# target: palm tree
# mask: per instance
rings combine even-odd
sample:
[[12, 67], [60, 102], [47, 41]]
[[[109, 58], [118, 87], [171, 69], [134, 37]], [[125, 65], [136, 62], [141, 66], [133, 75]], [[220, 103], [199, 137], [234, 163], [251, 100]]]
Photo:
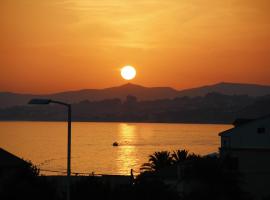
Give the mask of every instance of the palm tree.
[[189, 154], [187, 150], [176, 150], [178, 151], [174, 151], [172, 155], [173, 163], [180, 163], [187, 160], [189, 156]]
[[202, 157], [200, 155], [193, 153], [191, 154], [189, 154], [187, 158], [187, 160], [194, 160], [192, 161], [196, 160], [200, 160]]
[[148, 163], [144, 163], [141, 168], [142, 171], [155, 172], [160, 170], [164, 168], [172, 165], [172, 158], [169, 151], [159, 151], [161, 152], [156, 152], [152, 155], [149, 156], [149, 160]]
[[201, 158], [201, 156], [193, 153], [189, 154], [191, 153], [188, 153], [188, 151], [183, 149], [184, 150], [178, 150], [173, 152], [172, 156], [173, 162], [173, 164], [178, 164], [188, 160], [197, 160]]

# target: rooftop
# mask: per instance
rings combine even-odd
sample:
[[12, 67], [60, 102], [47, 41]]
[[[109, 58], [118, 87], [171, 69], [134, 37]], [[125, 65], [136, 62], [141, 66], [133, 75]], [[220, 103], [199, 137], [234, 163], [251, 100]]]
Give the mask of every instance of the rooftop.
[[0, 149], [0, 168], [5, 167], [17, 167], [25, 164], [27, 162], [22, 159], [5, 150], [1, 148]]

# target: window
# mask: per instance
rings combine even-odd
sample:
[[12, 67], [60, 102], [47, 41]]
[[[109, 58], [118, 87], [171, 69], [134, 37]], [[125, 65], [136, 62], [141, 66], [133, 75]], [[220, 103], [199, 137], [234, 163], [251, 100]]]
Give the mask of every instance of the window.
[[261, 127], [257, 128], [257, 133], [260, 134], [265, 134], [266, 133], [266, 129], [264, 127]]

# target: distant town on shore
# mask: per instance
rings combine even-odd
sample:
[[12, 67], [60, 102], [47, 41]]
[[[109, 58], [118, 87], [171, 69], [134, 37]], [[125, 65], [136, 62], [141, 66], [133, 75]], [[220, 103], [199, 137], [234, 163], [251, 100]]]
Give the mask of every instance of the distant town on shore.
[[266, 115], [270, 112], [270, 86], [266, 86], [247, 84], [225, 83], [221, 83], [210, 86], [206, 86], [182, 91], [178, 91], [171, 88], [161, 87], [149, 88], [128, 83], [122, 86], [98, 90], [85, 90], [69, 92], [65, 92], [49, 95], [35, 95], [19, 94], [4, 92], [0, 93], [0, 120], [14, 120], [45, 121], [61, 121], [66, 120], [66, 114], [61, 106], [54, 105], [46, 106], [36, 106], [26, 105], [31, 98], [50, 98], [65, 101], [72, 104], [72, 117], [73, 121], [115, 122], [117, 121], [138, 122], [155, 122], [178, 123], [230, 123], [237, 118], [255, 118]]

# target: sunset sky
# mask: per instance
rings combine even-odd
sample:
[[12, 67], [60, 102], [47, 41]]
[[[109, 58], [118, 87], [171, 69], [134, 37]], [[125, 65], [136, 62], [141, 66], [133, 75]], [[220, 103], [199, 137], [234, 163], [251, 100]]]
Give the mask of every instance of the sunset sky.
[[115, 86], [127, 83], [120, 75], [120, 68], [126, 65], [133, 65], [137, 71], [137, 77], [130, 82], [150, 87], [157, 86], [168, 86], [181, 89], [220, 82], [236, 82], [270, 84], [270, 0], [264, 0], [111, 0], [0, 0], [0, 20], [1, 24], [0, 39], [0, 78], [0, 91], [9, 91], [27, 93], [44, 93], [91, 88], [101, 88]]

